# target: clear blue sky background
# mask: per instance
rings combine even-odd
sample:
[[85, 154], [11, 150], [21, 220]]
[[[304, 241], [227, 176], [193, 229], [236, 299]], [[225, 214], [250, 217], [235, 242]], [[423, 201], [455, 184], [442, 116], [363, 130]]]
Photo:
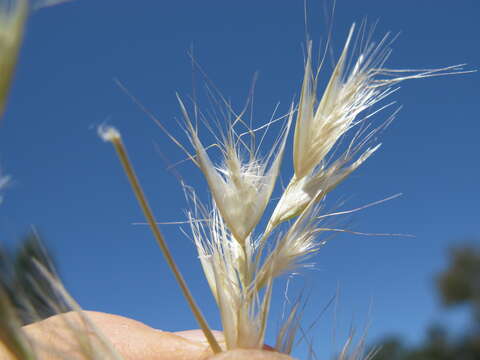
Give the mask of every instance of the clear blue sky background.
[[[174, 93], [191, 94], [191, 67], [186, 52], [193, 43], [197, 59], [211, 79], [238, 108], [244, 103], [255, 72], [260, 72], [256, 95], [256, 122], [266, 121], [278, 100], [284, 112], [293, 96], [298, 94], [303, 71], [304, 15], [303, 1], [167, 1], [80, 0], [35, 12], [30, 20], [7, 112], [0, 129], [1, 166], [15, 181], [6, 192], [0, 215], [1, 240], [13, 245], [33, 224], [40, 230], [54, 254], [67, 287], [84, 308], [130, 316], [161, 329], [179, 330], [197, 327], [147, 228], [131, 224], [143, 219], [111, 147], [97, 139], [95, 127], [106, 120], [120, 129], [159, 221], [181, 221], [186, 205], [177, 179], [168, 172], [155, 146], [173, 162], [183, 159], [183, 154], [113, 83], [117, 77], [175, 134], [181, 134], [174, 120], [181, 115]], [[434, 275], [446, 265], [447, 248], [469, 238], [478, 240], [479, 209], [479, 74], [472, 74], [407, 82], [393, 97], [404, 107], [398, 118], [382, 136], [383, 148], [328, 198], [327, 205], [331, 207], [346, 198], [345, 210], [401, 192], [405, 196], [346, 218], [359, 231], [415, 234], [416, 238], [337, 236], [316, 256], [317, 270], [303, 272], [297, 279], [300, 288], [312, 289], [305, 316], [307, 324], [340, 288], [337, 310], [330, 309], [311, 333], [319, 354], [329, 354], [340, 346], [351, 324], [361, 330], [368, 322], [370, 340], [395, 332], [412, 342], [420, 341], [428, 324], [438, 322], [460, 329], [467, 319], [462, 312], [444, 313], [434, 293]], [[388, 65], [393, 68], [431, 68], [467, 62], [470, 69], [480, 68], [479, 24], [480, 4], [477, 0], [441, 1], [338, 1], [334, 21], [332, 50], [337, 57], [351, 23], [367, 17], [373, 22], [378, 19], [377, 40], [387, 31], [401, 32]], [[162, 227], [175, 256], [205, 314], [214, 327], [220, 328], [217, 313], [190, 241], [174, 226]], [[321, 0], [310, 0], [308, 7], [311, 36], [317, 43], [327, 35]], [[187, 163], [177, 168], [188, 181], [204, 191], [205, 185], [199, 171]], [[271, 331], [273, 335], [283, 300], [280, 287], [272, 311]], [[331, 64], [323, 69], [324, 78], [330, 76]], [[389, 114], [384, 112], [376, 118], [379, 122]], [[282, 175], [288, 179], [290, 164]]]

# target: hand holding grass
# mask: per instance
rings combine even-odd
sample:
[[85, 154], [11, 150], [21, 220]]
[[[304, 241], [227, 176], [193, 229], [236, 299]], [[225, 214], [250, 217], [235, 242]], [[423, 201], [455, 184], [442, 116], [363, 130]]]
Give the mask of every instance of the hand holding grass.
[[[112, 345], [121, 357], [126, 360], [179, 360], [183, 359], [196, 360], [208, 359], [213, 355], [201, 330], [191, 330], [176, 332], [170, 332], [158, 330], [138, 321], [117, 315], [91, 311], [85, 311], [85, 313], [96, 327]], [[23, 328], [27, 336], [35, 342], [37, 360], [57, 360], [64, 359], [67, 354], [69, 359], [84, 358], [73, 345], [78, 339], [74, 336], [68, 337], [71, 332], [71, 325], [75, 324], [81, 332], [83, 324], [81, 320], [74, 311], [66, 314], [53, 316], [45, 320], [28, 325]], [[245, 358], [263, 360], [285, 360], [290, 358], [284, 355], [270, 351], [252, 350], [239, 351], [223, 353], [218, 359], [241, 359]], [[13, 359], [4, 348], [0, 348], [0, 360], [6, 360]], [[215, 332], [215, 336], [222, 346], [223, 335], [219, 332]], [[70, 321], [67, 328], [64, 317], [68, 317]]]
[[[163, 253], [201, 329], [174, 333], [160, 331], [132, 319], [96, 312], [84, 312], [63, 287], [56, 274], [34, 257], [30, 257], [28, 292], [21, 293], [21, 309], [35, 320], [41, 318], [32, 303], [23, 295], [33, 291], [56, 315], [24, 327], [7, 287], [0, 289], [0, 360], [58, 360], [199, 359], [232, 360], [236, 359], [287, 360], [296, 342], [295, 333], [300, 329], [301, 303], [295, 303], [278, 332], [274, 352], [263, 350], [274, 282], [279, 277], [305, 265], [305, 261], [325, 243], [317, 238], [322, 234], [347, 230], [325, 227], [322, 219], [342, 213], [323, 213], [322, 204], [326, 196], [374, 153], [380, 147], [375, 136], [391, 122], [396, 112], [376, 129], [369, 121], [370, 117], [392, 104], [380, 105], [382, 101], [398, 89], [397, 85], [405, 80], [468, 72], [458, 65], [437, 69], [415, 70], [391, 70], [384, 66], [391, 52], [389, 47], [392, 41], [387, 33], [377, 44], [370, 39], [373, 32], [364, 22], [357, 31], [352, 26], [340, 57], [323, 92], [319, 94], [319, 76], [324, 57], [316, 69], [313, 62], [311, 41], [307, 42], [304, 76], [299, 99], [284, 116], [255, 127], [243, 118], [245, 110], [237, 114], [221, 95], [217, 102], [225, 119], [211, 119], [193, 103], [194, 110], [190, 116], [186, 103], [178, 97], [184, 120], [183, 126], [190, 142], [190, 150], [161, 127], [203, 173], [208, 184], [212, 203], [210, 207], [203, 205], [192, 188], [183, 183], [185, 191], [193, 206], [187, 213], [192, 238], [197, 248], [201, 265], [219, 310], [224, 334], [212, 331], [196, 303], [168, 248], [129, 160], [119, 132], [111, 127], [101, 127], [99, 133], [104, 140], [113, 144], [142, 210]], [[0, 117], [3, 111], [29, 7], [27, 0], [15, 0], [12, 7], [0, 6]], [[294, 128], [293, 141], [293, 174], [274, 205], [272, 195], [279, 176], [290, 128]], [[266, 134], [277, 121], [282, 121], [281, 130], [265, 154], [262, 149]], [[339, 355], [339, 360], [363, 358], [361, 345], [350, 354], [351, 337]], [[215, 143], [205, 146], [200, 129], [202, 123], [215, 139]], [[47, 6], [62, 0], [47, 0], [41, 4]], [[48, 290], [43, 289], [38, 279], [46, 280]], [[346, 143], [346, 134], [353, 132], [354, 136]], [[274, 206], [272, 215], [268, 215], [269, 204]], [[209, 154], [216, 149], [220, 151], [216, 157]]]

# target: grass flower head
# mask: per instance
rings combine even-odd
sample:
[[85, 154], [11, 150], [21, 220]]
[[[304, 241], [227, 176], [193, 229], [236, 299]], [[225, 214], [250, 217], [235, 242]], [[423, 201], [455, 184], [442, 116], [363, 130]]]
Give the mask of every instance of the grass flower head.
[[236, 116], [234, 120], [228, 124], [227, 135], [221, 137], [221, 141], [218, 145], [223, 159], [220, 165], [215, 165], [210, 158], [206, 149], [199, 138], [198, 129], [192, 122], [183, 102], [179, 98], [181, 109], [186, 122], [190, 140], [195, 149], [197, 156], [195, 160], [205, 176], [217, 207], [232, 234], [236, 240], [243, 246], [254, 228], [260, 220], [270, 199], [279, 173], [289, 128], [293, 114], [291, 110], [288, 116], [287, 123], [272, 149], [266, 157], [262, 159], [259, 154], [259, 150], [254, 142], [250, 142], [245, 138], [254, 136], [254, 130], [248, 128], [244, 133], [238, 133], [236, 129], [237, 125], [247, 125], [240, 116]]
[[[281, 223], [299, 215], [317, 193], [317, 201], [322, 199], [341, 182], [345, 179], [373, 154], [381, 144], [375, 144], [362, 149], [374, 140], [374, 136], [392, 120], [395, 113], [380, 127], [372, 130], [365, 123], [370, 117], [391, 104], [374, 107], [398, 89], [396, 85], [405, 80], [423, 78], [462, 72], [462, 65], [426, 70], [393, 70], [383, 67], [391, 54], [390, 44], [393, 40], [388, 33], [377, 44], [371, 39], [373, 31], [368, 32], [364, 22], [359, 31], [355, 32], [355, 23], [351, 28], [341, 54], [322, 96], [318, 97], [318, 78], [321, 66], [314, 72], [312, 62], [312, 45], [309, 43], [303, 81], [296, 119], [293, 149], [294, 174], [276, 207], [274, 214], [268, 223], [268, 232]], [[359, 129], [345, 152], [336, 160], [332, 162], [326, 158], [347, 132], [355, 127]]]

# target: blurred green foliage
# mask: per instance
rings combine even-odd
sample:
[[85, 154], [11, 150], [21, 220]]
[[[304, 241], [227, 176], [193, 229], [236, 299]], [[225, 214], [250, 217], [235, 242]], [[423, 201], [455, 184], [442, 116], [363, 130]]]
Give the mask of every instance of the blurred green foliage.
[[429, 328], [423, 343], [414, 347], [405, 345], [400, 338], [394, 337], [387, 338], [373, 347], [379, 349], [373, 360], [480, 360], [480, 245], [466, 245], [451, 249], [449, 256], [449, 266], [436, 277], [437, 290], [443, 303], [447, 308], [462, 305], [467, 307], [470, 314], [471, 321], [459, 336], [450, 334], [447, 329], [439, 325], [434, 325]]
[[9, 304], [22, 324], [26, 324], [46, 318], [57, 313], [59, 308], [65, 307], [65, 311], [68, 311], [67, 307], [40, 269], [42, 268], [51, 274], [55, 275], [55, 270], [51, 259], [44, 247], [37, 233], [32, 231], [21, 242], [19, 248], [14, 251], [8, 251], [4, 249], [0, 249], [0, 295], [6, 300], [5, 304]]

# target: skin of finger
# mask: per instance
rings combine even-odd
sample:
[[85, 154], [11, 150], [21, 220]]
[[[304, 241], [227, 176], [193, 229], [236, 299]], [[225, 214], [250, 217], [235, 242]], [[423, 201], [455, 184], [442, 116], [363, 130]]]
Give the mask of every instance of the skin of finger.
[[[181, 360], [185, 359], [200, 360], [205, 359], [212, 354], [207, 342], [204, 337], [202, 332], [198, 330], [183, 331], [175, 333], [155, 329], [145, 324], [135, 320], [115, 315], [95, 312], [88, 312], [88, 315], [117, 350], [126, 360], [143, 360], [147, 358], [153, 360]], [[223, 341], [223, 337], [220, 332], [215, 332], [216, 337]]]
[[[196, 330], [189, 330], [176, 332], [173, 334], [179, 335], [188, 339], [194, 341], [206, 344], [209, 344], [205, 337], [203, 332], [198, 329]], [[218, 331], [212, 331], [217, 341], [222, 349], [226, 349], [225, 340], [222, 332]], [[271, 351], [275, 351], [275, 349], [265, 343], [263, 346], [263, 350]]]
[[[138, 321], [120, 316], [97, 312], [87, 311], [87, 315], [125, 360], [202, 360], [206, 359], [211, 360], [293, 360], [289, 356], [271, 351], [257, 350], [234, 350], [223, 352], [214, 356], [210, 350], [201, 330], [191, 330], [172, 333], [154, 329]], [[28, 336], [46, 347], [53, 347], [63, 351], [68, 351], [65, 344], [72, 342], [54, 335], [60, 333], [67, 337], [71, 334], [70, 330], [61, 328], [66, 325], [63, 316], [74, 318], [77, 314], [70, 313], [62, 315], [58, 315], [34, 324], [23, 327]], [[39, 355], [39, 360], [56, 360], [61, 358], [50, 352], [44, 352]], [[223, 337], [221, 333], [215, 331], [215, 336], [223, 346]]]
[[207, 358], [211, 353], [208, 346], [205, 342], [198, 340], [194, 337], [190, 339], [186, 336], [178, 335], [174, 333], [158, 330], [153, 328], [138, 321], [115, 315], [93, 312], [89, 312], [88, 315], [114, 347], [126, 360], [142, 360], [146, 359], [157, 360], [181, 360], [185, 359], [199, 360]]
[[[84, 312], [121, 356], [126, 360], [161, 360], [203, 360], [212, 354], [207, 344], [196, 331], [184, 332], [177, 334], [154, 329], [138, 321], [119, 316], [97, 312], [88, 311]], [[40, 352], [39, 360], [56, 360], [61, 358], [54, 353], [42, 349], [54, 348], [63, 352], [72, 350], [67, 345], [75, 342], [73, 334], [69, 329], [65, 328], [65, 316], [70, 320], [78, 319], [78, 315], [74, 313], [61, 314], [24, 327], [26, 334], [36, 343], [42, 345], [37, 347]]]
[[285, 354], [280, 353], [276, 352], [263, 350], [243, 349], [236, 349], [223, 352], [219, 354], [209, 357], [208, 360], [293, 360], [293, 358]]

